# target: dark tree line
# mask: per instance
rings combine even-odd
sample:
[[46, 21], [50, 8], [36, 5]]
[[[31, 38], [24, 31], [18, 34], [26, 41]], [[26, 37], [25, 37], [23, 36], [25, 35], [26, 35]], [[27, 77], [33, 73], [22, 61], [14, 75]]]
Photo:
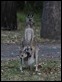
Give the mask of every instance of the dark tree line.
[[22, 11], [27, 12], [40, 13], [41, 12], [43, 4], [43, 1], [17, 1], [17, 7], [19, 11], [20, 11], [24, 10]]

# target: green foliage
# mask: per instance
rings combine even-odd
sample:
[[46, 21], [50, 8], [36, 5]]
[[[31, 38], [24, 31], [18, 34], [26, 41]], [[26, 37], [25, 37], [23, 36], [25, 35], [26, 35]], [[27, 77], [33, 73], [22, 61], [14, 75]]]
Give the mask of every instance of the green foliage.
[[26, 14], [25, 14], [22, 12], [18, 13], [17, 12], [17, 17], [18, 21], [23, 22], [25, 22]]
[[43, 1], [26, 1], [26, 3], [23, 1], [17, 1], [17, 7], [19, 11], [24, 11], [26, 13], [31, 13], [29, 12], [36, 13], [42, 13], [43, 5]]

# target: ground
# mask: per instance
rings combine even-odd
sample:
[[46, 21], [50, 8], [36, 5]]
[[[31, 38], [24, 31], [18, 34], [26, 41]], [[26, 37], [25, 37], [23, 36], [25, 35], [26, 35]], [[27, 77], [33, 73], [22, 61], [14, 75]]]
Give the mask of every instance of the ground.
[[50, 58], [50, 60], [41, 60], [41, 64], [40, 62], [41, 66], [39, 69], [39, 71], [40, 72], [36, 73], [34, 67], [32, 71], [31, 72], [28, 68], [23, 70], [25, 71], [23, 72], [22, 74], [19, 68], [20, 63], [19, 60], [14, 60], [2, 61], [1, 70], [1, 80], [4, 81], [60, 81], [61, 79], [61, 66], [60, 62], [62, 61], [58, 60], [53, 60], [53, 62]]
[[44, 81], [60, 81], [61, 79], [61, 49], [60, 44], [54, 44], [56, 45], [52, 44], [47, 44], [39, 45], [38, 43], [39, 50], [40, 48], [39, 53], [39, 64], [42, 66], [39, 68], [39, 72], [37, 74], [35, 71], [34, 66], [32, 71], [31, 72], [28, 68], [23, 70], [25, 71], [22, 73], [21, 72], [19, 68], [20, 66], [20, 60], [18, 54], [19, 56], [19, 45], [15, 44], [1, 44], [1, 80], [4, 81], [41, 81], [39, 80]]
[[24, 14], [20, 15], [18, 12], [18, 30], [16, 31], [1, 31], [1, 81], [41, 81], [39, 80], [44, 81], [61, 81], [61, 44], [60, 40], [50, 40], [47, 38], [48, 39], [40, 38], [40, 29], [41, 25], [39, 21], [39, 18], [41, 17], [37, 16], [33, 17], [38, 20], [35, 20], [35, 29], [34, 27], [37, 43], [38, 48], [39, 46], [39, 63], [41, 66], [39, 68], [39, 72], [36, 73], [35, 70], [34, 66], [32, 71], [31, 72], [28, 68], [23, 70], [25, 71], [22, 74], [19, 68], [20, 66], [19, 52], [19, 48], [21, 45], [21, 38], [23, 37], [24, 31], [24, 19], [25, 15]]

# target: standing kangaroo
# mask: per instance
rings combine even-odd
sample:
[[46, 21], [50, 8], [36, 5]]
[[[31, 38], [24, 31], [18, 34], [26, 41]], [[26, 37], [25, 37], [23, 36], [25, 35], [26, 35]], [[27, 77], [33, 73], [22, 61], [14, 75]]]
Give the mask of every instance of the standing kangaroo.
[[38, 71], [38, 51], [39, 49], [34, 46], [33, 45], [35, 35], [34, 37], [34, 31], [32, 27], [33, 27], [33, 22], [34, 24], [33, 19], [33, 17], [29, 15], [26, 19], [26, 27], [23, 41], [22, 42], [22, 47], [23, 47], [20, 54], [21, 63], [22, 67], [21, 65], [20, 68], [21, 72], [24, 65], [24, 63], [27, 67], [27, 65], [30, 66], [35, 62], [36, 64], [36, 71]]

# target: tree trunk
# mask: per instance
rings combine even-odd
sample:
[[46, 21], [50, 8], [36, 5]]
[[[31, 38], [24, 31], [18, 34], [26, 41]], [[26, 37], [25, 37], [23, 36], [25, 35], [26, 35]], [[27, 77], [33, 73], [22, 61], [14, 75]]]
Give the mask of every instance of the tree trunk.
[[16, 1], [1, 1], [1, 29], [12, 30], [16, 30], [17, 28], [17, 23], [16, 10], [17, 10], [16, 7]]
[[53, 39], [61, 39], [61, 1], [44, 1], [43, 8], [42, 19], [42, 21], [41, 26], [42, 24], [41, 29], [41, 37]]

